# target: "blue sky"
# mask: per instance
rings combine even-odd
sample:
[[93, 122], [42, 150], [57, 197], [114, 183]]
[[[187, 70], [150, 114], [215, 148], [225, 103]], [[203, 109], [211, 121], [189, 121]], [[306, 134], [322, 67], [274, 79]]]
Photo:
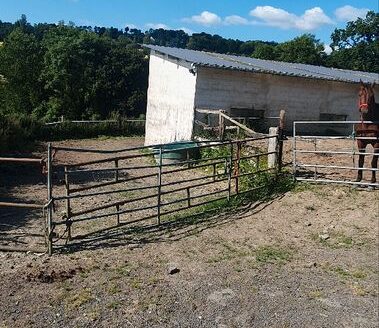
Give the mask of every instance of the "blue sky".
[[304, 33], [313, 33], [326, 44], [330, 43], [330, 35], [334, 29], [344, 27], [347, 21], [355, 19], [359, 16], [364, 16], [368, 9], [378, 12], [378, 0], [323, 0], [317, 1], [297, 0], [263, 0], [259, 1], [231, 0], [191, 0], [187, 1], [171, 0], [25, 0], [0, 0], [0, 20], [13, 22], [19, 18], [22, 14], [26, 14], [29, 21], [33, 23], [44, 22], [72, 21], [78, 25], [87, 25], [110, 26], [122, 28], [127, 25], [144, 30], [160, 27], [174, 29], [183, 29], [188, 32], [204, 32], [220, 35], [227, 38], [237, 38], [241, 40], [262, 40], [282, 42], [293, 38]]

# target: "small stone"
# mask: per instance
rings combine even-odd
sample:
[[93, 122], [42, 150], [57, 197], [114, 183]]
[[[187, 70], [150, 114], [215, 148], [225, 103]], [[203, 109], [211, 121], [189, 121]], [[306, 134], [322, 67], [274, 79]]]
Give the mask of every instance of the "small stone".
[[180, 270], [176, 265], [172, 264], [168, 265], [168, 270], [167, 268], [168, 274], [172, 275], [180, 272]]
[[305, 266], [306, 268], [310, 268], [318, 266], [317, 265], [317, 263], [312, 261], [310, 262], [308, 262]]
[[307, 222], [306, 221], [305, 226], [309, 226], [308, 227], [312, 225], [312, 223], [311, 222]]
[[330, 238], [329, 234], [325, 233], [324, 234], [320, 234], [319, 237], [321, 240], [325, 241], [329, 239]]

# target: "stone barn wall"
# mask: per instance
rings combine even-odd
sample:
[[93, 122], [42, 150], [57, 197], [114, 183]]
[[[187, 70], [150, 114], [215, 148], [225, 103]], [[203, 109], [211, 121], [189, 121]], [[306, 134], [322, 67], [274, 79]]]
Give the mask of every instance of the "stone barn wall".
[[149, 145], [184, 140], [191, 140], [193, 130], [196, 75], [191, 74], [185, 62], [152, 52], [150, 58], [148, 95], [146, 119], [146, 128], [145, 145]]

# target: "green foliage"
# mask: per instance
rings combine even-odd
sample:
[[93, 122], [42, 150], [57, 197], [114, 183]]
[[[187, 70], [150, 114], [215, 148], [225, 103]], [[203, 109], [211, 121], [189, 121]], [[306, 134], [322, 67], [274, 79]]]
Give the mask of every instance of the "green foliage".
[[265, 44], [260, 44], [256, 46], [251, 56], [255, 58], [270, 60], [276, 60], [277, 58], [276, 47], [275, 45]]
[[36, 137], [41, 131], [43, 127], [42, 123], [27, 116], [6, 116], [0, 113], [0, 152], [17, 149], [27, 146], [32, 141], [36, 139]]
[[42, 86], [39, 79], [42, 66], [42, 51], [39, 44], [34, 35], [27, 34], [19, 27], [11, 32], [0, 48], [0, 72], [6, 82], [3, 86], [3, 106], [0, 110], [6, 113], [25, 115], [29, 115], [36, 106], [41, 102], [42, 96]]
[[278, 54], [277, 58], [280, 61], [309, 64], [316, 65], [322, 65], [324, 61], [324, 46], [320, 41], [316, 39], [314, 35], [310, 34], [305, 34], [290, 41], [279, 44], [276, 50]]
[[357, 70], [369, 71], [379, 73], [379, 64], [378, 60], [379, 56], [379, 14], [372, 11], [367, 13], [365, 18], [359, 18], [355, 21], [348, 22], [345, 29], [336, 29], [331, 36], [333, 42], [331, 44], [333, 51], [328, 58], [328, 65], [339, 68], [345, 68]]
[[252, 55], [252, 57], [269, 60], [273, 60], [297, 63], [300, 63], [316, 65], [321, 65], [325, 64], [326, 55], [324, 52], [324, 45], [311, 34], [304, 34], [298, 37], [297, 37], [292, 40], [278, 44], [257, 44]]
[[261, 246], [263, 247], [259, 247], [256, 251], [256, 258], [257, 262], [266, 263], [279, 263], [283, 264], [291, 259], [292, 255], [292, 253], [288, 250], [277, 247], [271, 246]]
[[73, 123], [68, 121], [57, 125], [46, 125], [42, 122], [30, 116], [7, 116], [0, 113], [0, 152], [4, 152], [10, 150], [15, 150], [23, 148], [33, 144], [33, 141], [38, 140], [53, 141], [70, 139], [91, 138], [107, 135], [108, 136], [131, 136], [144, 134], [144, 122], [129, 122], [121, 118], [117, 123], [111, 122], [89, 123]]
[[[26, 22], [26, 16], [14, 24], [11, 29], [6, 25], [6, 31], [10, 30], [0, 47], [0, 76], [6, 83], [0, 81], [2, 92], [0, 102], [0, 110], [3, 114], [22, 115], [31, 115], [36, 118], [47, 121], [54, 120], [62, 115], [69, 119], [104, 119], [109, 117], [112, 112], [116, 112], [123, 116], [135, 117], [144, 113], [146, 105], [147, 78], [148, 62], [144, 52], [140, 51], [130, 40], [121, 36], [114, 40], [115, 34], [99, 31], [99, 35], [90, 29], [78, 28], [72, 25], [67, 26], [62, 24], [56, 25], [40, 24], [32, 26]], [[1, 29], [5, 24], [0, 24]]]

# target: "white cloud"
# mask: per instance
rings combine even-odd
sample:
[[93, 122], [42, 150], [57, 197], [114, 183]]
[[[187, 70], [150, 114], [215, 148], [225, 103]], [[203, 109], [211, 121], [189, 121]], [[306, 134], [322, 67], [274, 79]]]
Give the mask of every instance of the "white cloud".
[[308, 31], [314, 30], [320, 27], [325, 25], [329, 25], [333, 24], [332, 19], [327, 16], [320, 7], [316, 7], [306, 10], [303, 15], [299, 16], [288, 12], [280, 8], [276, 8], [271, 6], [257, 6], [256, 8], [250, 11], [250, 16], [260, 19], [263, 24], [270, 26], [278, 27], [284, 29], [290, 29], [292, 28], [301, 30]]
[[203, 11], [200, 15], [195, 15], [189, 18], [184, 18], [183, 21], [186, 22], [190, 23], [194, 23], [206, 26], [211, 26], [218, 25], [222, 23], [222, 19], [217, 15], [211, 12], [207, 11]]
[[166, 24], [160, 23], [147, 23], [146, 26], [147, 28], [158, 29], [162, 29], [169, 30], [170, 28]]
[[233, 15], [225, 17], [224, 22], [225, 25], [249, 25], [250, 23], [247, 19], [237, 15]]
[[363, 18], [364, 18], [369, 10], [370, 9], [364, 8], [356, 8], [349, 5], [344, 6], [336, 9], [335, 11], [335, 15], [337, 19], [337, 20], [346, 22], [349, 21], [353, 21], [357, 19], [358, 17]]

